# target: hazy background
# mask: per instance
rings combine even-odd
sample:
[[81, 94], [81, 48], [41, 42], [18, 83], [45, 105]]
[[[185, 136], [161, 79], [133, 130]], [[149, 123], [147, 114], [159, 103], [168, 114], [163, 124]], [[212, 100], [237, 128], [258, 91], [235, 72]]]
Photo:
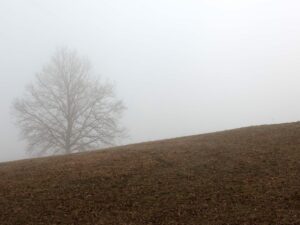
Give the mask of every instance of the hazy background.
[[250, 125], [296, 121], [300, 119], [300, 12], [300, 1], [294, 0], [132, 0], [0, 0], [0, 161], [19, 159], [25, 157], [23, 144], [18, 138], [18, 130], [14, 126], [10, 115], [12, 100], [22, 94], [26, 84], [32, 81], [34, 76], [49, 59], [58, 47], [65, 46], [76, 49], [79, 53], [91, 59], [95, 73], [116, 82], [118, 97], [122, 98], [128, 108], [124, 116], [123, 123], [128, 128], [130, 136], [124, 143], [138, 142], [214, 131]]

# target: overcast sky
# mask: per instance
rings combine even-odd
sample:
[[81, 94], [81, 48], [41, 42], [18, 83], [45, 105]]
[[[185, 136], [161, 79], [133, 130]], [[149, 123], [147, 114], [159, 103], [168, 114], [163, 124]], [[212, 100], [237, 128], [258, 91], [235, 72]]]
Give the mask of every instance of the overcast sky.
[[58, 47], [65, 46], [77, 50], [79, 54], [90, 58], [95, 74], [107, 78], [116, 83], [118, 97], [123, 99], [128, 109], [123, 117], [123, 124], [128, 128], [130, 136], [124, 143], [129, 143], [183, 136], [252, 125], [295, 121], [300, 120], [300, 2], [296, 0], [129, 0], [0, 0], [0, 161], [14, 160], [26, 157], [25, 152], [25, 144], [18, 139], [18, 129], [14, 127], [10, 113], [13, 99], [22, 95], [25, 85], [31, 82], [35, 75], [50, 58]]

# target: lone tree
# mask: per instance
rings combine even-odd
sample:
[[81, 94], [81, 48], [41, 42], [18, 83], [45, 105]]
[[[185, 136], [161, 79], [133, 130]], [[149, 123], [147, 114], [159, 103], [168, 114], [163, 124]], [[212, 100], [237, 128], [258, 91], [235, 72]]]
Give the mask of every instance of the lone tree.
[[113, 84], [106, 82], [101, 82], [92, 77], [90, 64], [88, 60], [78, 56], [76, 52], [66, 49], [60, 49], [46, 66], [36, 76], [36, 81], [27, 87], [25, 95], [21, 98], [16, 100], [14, 104], [14, 110], [16, 119], [16, 123], [21, 129], [22, 138], [28, 141], [28, 152], [39, 155], [48, 154], [67, 154], [75, 152], [80, 152], [105, 146], [114, 145], [118, 138], [122, 136], [123, 130], [119, 125], [119, 120], [124, 108], [123, 103], [115, 98]]

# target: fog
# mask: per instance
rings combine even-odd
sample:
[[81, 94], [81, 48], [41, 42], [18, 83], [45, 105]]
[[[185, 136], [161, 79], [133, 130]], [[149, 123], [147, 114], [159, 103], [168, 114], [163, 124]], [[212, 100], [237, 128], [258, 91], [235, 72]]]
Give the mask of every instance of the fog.
[[19, 140], [18, 129], [14, 126], [11, 114], [11, 106], [13, 99], [22, 95], [25, 86], [33, 80], [34, 76], [50, 58], [58, 47], [65, 46], [77, 50], [79, 54], [89, 57], [92, 63], [94, 73], [116, 83], [117, 96], [123, 100], [127, 108], [122, 121], [127, 128], [130, 137], [123, 141], [124, 144], [203, 133], [252, 125], [298, 121], [300, 117], [299, 89], [300, 75], [300, 13], [300, 2], [295, 0], [157, 0], [150, 1], [134, 0], [123, 1], [119, 0], [43, 0], [0, 0], [0, 161], [21, 159], [29, 156], [25, 154], [25, 143]]

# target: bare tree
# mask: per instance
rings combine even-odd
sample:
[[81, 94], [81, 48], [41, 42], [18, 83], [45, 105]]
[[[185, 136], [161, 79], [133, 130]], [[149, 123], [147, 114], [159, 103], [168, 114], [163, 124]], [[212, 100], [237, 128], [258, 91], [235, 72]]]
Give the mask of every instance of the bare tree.
[[59, 49], [51, 60], [36, 77], [36, 82], [27, 87], [25, 95], [21, 98], [16, 100], [14, 104], [14, 110], [17, 124], [21, 130], [22, 137], [28, 141], [28, 149], [29, 153], [48, 154], [65, 154], [99, 148], [103, 146], [113, 145], [123, 132], [119, 125], [119, 120], [124, 108], [123, 103], [115, 98], [113, 85], [107, 82], [104, 83], [94, 79], [91, 74], [91, 67], [88, 60], [78, 56], [76, 52], [66, 49]]

